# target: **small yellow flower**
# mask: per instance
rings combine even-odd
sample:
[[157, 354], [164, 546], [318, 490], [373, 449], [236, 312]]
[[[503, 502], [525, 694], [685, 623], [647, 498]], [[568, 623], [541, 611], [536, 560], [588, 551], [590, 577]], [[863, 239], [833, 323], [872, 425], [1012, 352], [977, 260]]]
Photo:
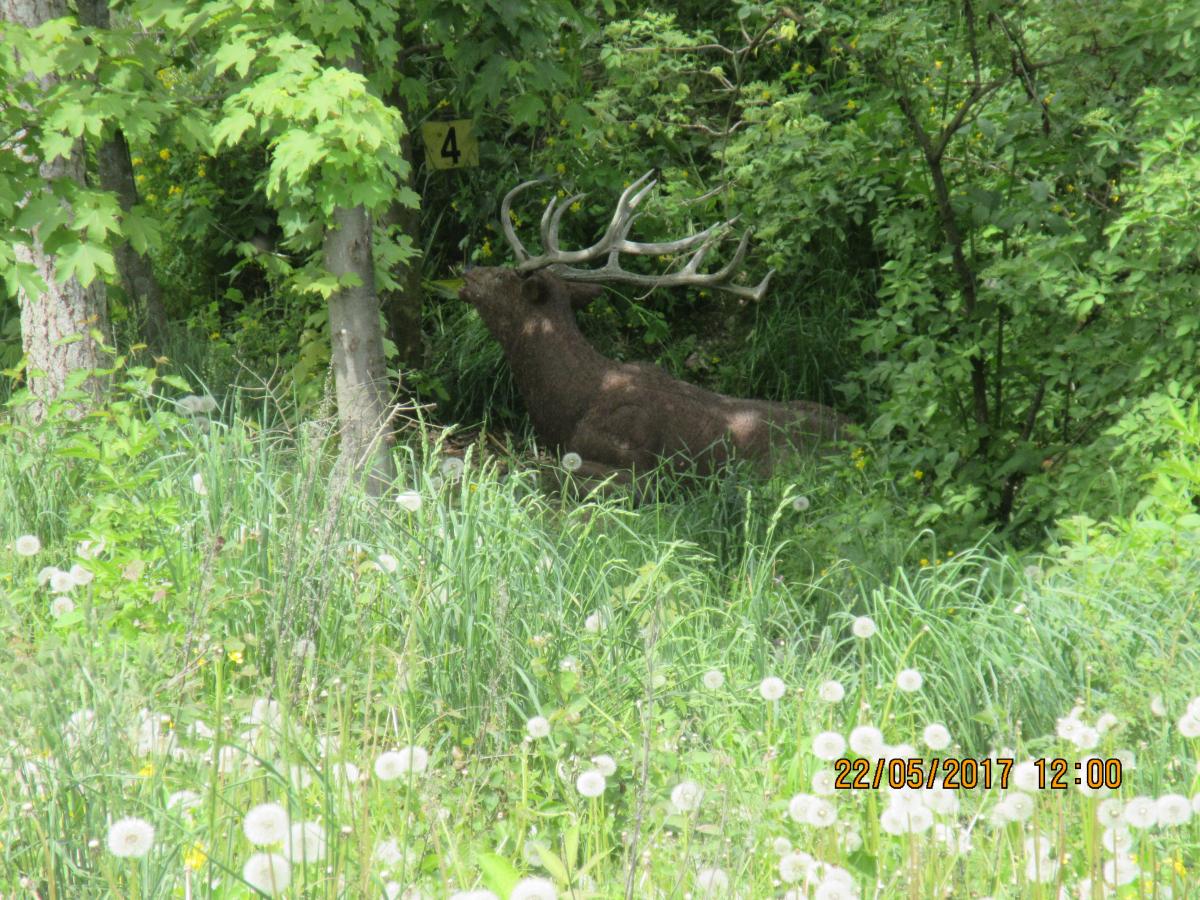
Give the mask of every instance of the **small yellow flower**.
[[168, 149], [164, 148], [158, 154], [160, 159], [164, 161], [168, 161], [172, 155]]
[[570, 205], [570, 212], [579, 212], [581, 208], [581, 202], [577, 201]]
[[564, 163], [558, 162], [555, 167], [556, 172], [560, 175], [564, 175], [566, 171], [566, 167]]
[[952, 550], [948, 550], [947, 553], [947, 558], [952, 558], [955, 554], [956, 553]]
[[140, 778], [151, 778], [155, 773], [155, 768], [152, 764], [148, 763], [141, 767], [137, 773]]
[[850, 110], [856, 109], [858, 105], [855, 100], [851, 99], [846, 102], [846, 108]]
[[200, 842], [196, 842], [185, 852], [184, 859], [185, 866], [193, 871], [199, 870], [208, 859], [204, 845]]
[[244, 657], [242, 651], [236, 650], [230, 650], [227, 657], [235, 664], [240, 665], [244, 662]]
[[934, 63], [935, 69], [939, 70], [943, 67], [943, 62], [940, 60], [935, 60]]
[[1066, 191], [1072, 194], [1075, 190], [1074, 184], [1068, 183], [1066, 186]]
[[171, 185], [168, 190], [168, 196], [174, 196], [182, 193], [182, 188], [177, 185]]
[[202, 165], [197, 168], [197, 177], [203, 178], [206, 177], [206, 168]]
[[151, 193], [147, 194], [145, 198], [147, 202], [152, 203], [156, 202], [157, 198], [157, 194]]
[[135, 181], [139, 184], [144, 183], [146, 176], [143, 174], [139, 174], [135, 176]]
[[913, 472], [914, 479], [919, 480], [923, 479], [924, 475], [923, 471], [918, 469]]
[[814, 66], [808, 63], [805, 68], [805, 74], [810, 75], [814, 74], [816, 70]]
[[850, 49], [857, 49], [857, 36], [849, 42]]
[[131, 161], [133, 166], [139, 166], [143, 164], [143, 159], [140, 157], [133, 157]]
[[568, 121], [564, 118], [560, 120], [560, 127], [564, 128], [568, 127]]
[[478, 485], [474, 483], [470, 483], [468, 486], [469, 492], [474, 493], [478, 491]]
[[922, 558], [918, 561], [921, 567], [927, 567], [929, 564], [929, 560], [926, 558]]
[[1112, 197], [1112, 202], [1116, 203], [1120, 201], [1120, 195], [1115, 193]]
[[449, 100], [442, 98], [444, 99], [440, 100], [437, 106], [437, 109], [442, 109], [449, 106]]
[[765, 102], [771, 100], [772, 94], [770, 90], [763, 90], [762, 94], [762, 98]]
[[866, 460], [860, 457], [860, 458], [856, 460], [855, 465], [858, 470], [864, 470], [866, 465]]
[[491, 245], [489, 240], [485, 239], [482, 245], [480, 252], [481, 256], [486, 257], [491, 257], [493, 252]]

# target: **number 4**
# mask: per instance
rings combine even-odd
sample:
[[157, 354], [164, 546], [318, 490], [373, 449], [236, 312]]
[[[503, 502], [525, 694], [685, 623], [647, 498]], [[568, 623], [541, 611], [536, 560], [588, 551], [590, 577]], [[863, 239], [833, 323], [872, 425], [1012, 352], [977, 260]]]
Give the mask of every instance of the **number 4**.
[[451, 160], [452, 165], [457, 165], [462, 153], [458, 147], [456, 131], [455, 127], [451, 126], [447, 131], [439, 152], [442, 158]]

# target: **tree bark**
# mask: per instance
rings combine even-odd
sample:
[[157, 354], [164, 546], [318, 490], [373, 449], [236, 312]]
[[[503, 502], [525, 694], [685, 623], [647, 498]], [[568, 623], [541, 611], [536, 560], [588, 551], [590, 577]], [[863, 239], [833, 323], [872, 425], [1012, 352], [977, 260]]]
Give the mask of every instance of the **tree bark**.
[[[31, 264], [45, 283], [45, 290], [35, 295], [18, 288], [23, 350], [26, 354], [28, 386], [35, 400], [27, 412], [35, 422], [45, 417], [47, 406], [65, 390], [70, 372], [81, 369], [96, 370], [103, 366], [101, 344], [91, 335], [94, 328], [107, 343], [108, 325], [106, 297], [103, 282], [96, 278], [85, 288], [73, 277], [59, 284], [54, 255], [45, 251], [37, 226], [31, 229], [29, 242], [15, 245], [14, 254], [18, 262]], [[66, 0], [0, 0], [0, 19], [31, 28], [68, 14]], [[86, 183], [83, 145], [78, 141], [69, 156], [40, 161], [38, 169], [42, 183], [36, 190], [50, 190], [53, 184], [69, 178], [81, 186]], [[94, 375], [82, 382], [93, 403], [99, 402], [104, 388], [102, 380]], [[39, 80], [44, 93], [48, 93], [60, 80], [52, 73]], [[17, 152], [29, 161], [34, 153], [17, 138]], [[74, 411], [81, 416], [87, 406], [83, 403]]]
[[[163, 353], [168, 334], [168, 322], [161, 289], [149, 258], [136, 252], [128, 241], [122, 240], [113, 247], [115, 265], [119, 279], [138, 323], [139, 333], [152, 352]], [[139, 201], [129, 148], [122, 130], [118, 128], [98, 149], [97, 158], [101, 188], [115, 194], [122, 210], [126, 213]], [[79, 17], [82, 24], [106, 30], [111, 26], [108, 0], [78, 0]]]
[[[398, 367], [402, 369], [420, 368], [424, 362], [421, 322], [423, 298], [420, 259], [414, 256], [403, 265], [402, 271], [393, 271], [393, 277], [400, 287], [382, 293], [380, 300], [388, 325], [389, 336], [398, 350]], [[414, 247], [420, 247], [420, 211], [394, 201], [380, 220], [380, 224], [386, 226], [397, 225], [411, 240]], [[409, 184], [415, 191], [415, 161], [407, 105], [397, 91], [387, 101], [402, 114], [406, 129], [401, 141], [401, 153], [409, 165]]]
[[349, 274], [357, 276], [359, 285], [341, 288], [329, 298], [329, 318], [343, 462], [357, 472], [366, 472], [368, 493], [372, 496], [381, 496], [395, 478], [396, 473], [390, 450], [390, 393], [384, 357], [379, 301], [375, 286], [372, 250], [372, 223], [365, 207], [335, 209], [333, 226], [326, 229], [323, 249], [325, 266], [329, 272], [339, 277]]

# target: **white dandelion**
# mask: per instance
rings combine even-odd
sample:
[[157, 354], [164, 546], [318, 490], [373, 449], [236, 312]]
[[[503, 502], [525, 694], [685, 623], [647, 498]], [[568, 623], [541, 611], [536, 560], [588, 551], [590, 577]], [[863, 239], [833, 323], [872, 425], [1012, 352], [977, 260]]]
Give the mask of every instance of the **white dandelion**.
[[406, 490], [398, 493], [396, 497], [396, 503], [403, 509], [409, 512], [416, 512], [420, 510], [422, 505], [422, 497], [417, 491], [411, 490]]
[[77, 563], [72, 565], [68, 573], [76, 586], [85, 586], [93, 580], [94, 576], [92, 572], [81, 565]]
[[41, 549], [41, 544], [40, 539], [35, 535], [28, 534], [19, 536], [15, 539], [13, 547], [15, 552], [19, 555], [25, 557], [31, 557], [37, 554]]
[[677, 812], [684, 814], [694, 812], [700, 807], [704, 794], [703, 788], [694, 781], [682, 781], [672, 791], [670, 797], [671, 804]]
[[58, 594], [68, 593], [76, 587], [76, 582], [69, 572], [56, 569], [51, 573], [49, 580], [51, 591]]
[[242, 875], [244, 880], [253, 888], [270, 896], [278, 896], [287, 890], [291, 880], [291, 865], [285, 857], [276, 853], [256, 853], [249, 858], [244, 865]]
[[828, 800], [822, 797], [813, 797], [808, 806], [806, 824], [819, 828], [829, 827], [837, 822], [837, 808]]
[[200, 794], [192, 790], [184, 789], [172, 793], [168, 796], [167, 803], [167, 809], [177, 809], [183, 812], [187, 812], [196, 808], [201, 804], [202, 798]]
[[1189, 711], [1184, 714], [1178, 721], [1177, 725], [1180, 733], [1184, 737], [1190, 739], [1200, 737], [1200, 717], [1195, 716]]
[[1188, 798], [1183, 795], [1175, 793], [1170, 793], [1158, 797], [1155, 802], [1157, 824], [1170, 827], [1185, 825], [1192, 816], [1191, 804]]
[[376, 561], [380, 569], [387, 574], [395, 574], [399, 567], [399, 560], [393, 555], [382, 551], [377, 557]]
[[604, 624], [602, 614], [598, 611], [591, 613], [585, 620], [584, 626], [586, 631], [593, 634], [598, 633], [603, 629]]
[[146, 856], [152, 847], [155, 835], [155, 828], [146, 820], [136, 817], [126, 817], [113, 822], [109, 828], [107, 836], [107, 847], [114, 856], [125, 858], [138, 858]]
[[845, 688], [842, 683], [836, 680], [829, 680], [822, 683], [818, 688], [818, 696], [823, 702], [830, 703], [839, 703], [845, 696]]
[[1027, 821], [1033, 814], [1035, 805], [1033, 796], [1017, 790], [1013, 790], [1000, 802], [999, 806], [1003, 815], [1008, 821], [1015, 822]]
[[859, 756], [871, 758], [876, 758], [880, 756], [884, 747], [883, 733], [876, 727], [868, 725], [859, 725], [849, 733], [849, 747]]
[[1117, 856], [1103, 864], [1102, 871], [1104, 881], [1113, 886], [1122, 886], [1130, 883], [1137, 879], [1140, 870], [1132, 856]]
[[812, 753], [820, 759], [827, 761], [835, 760], [844, 754], [846, 747], [846, 740], [836, 732], [828, 731], [818, 734], [813, 738], [812, 747]]
[[786, 854], [779, 861], [778, 870], [780, 879], [787, 883], [796, 883], [808, 878], [814, 867], [815, 861], [812, 856], [801, 851], [794, 851]]
[[616, 773], [617, 768], [617, 764], [615, 760], [611, 755], [604, 754], [591, 757], [592, 764], [600, 773], [606, 777], [610, 777]]
[[598, 769], [591, 769], [580, 774], [576, 782], [577, 789], [582, 796], [589, 798], [595, 798], [602, 795], [606, 787], [606, 780], [604, 774]]
[[1120, 855], [1125, 853], [1132, 847], [1133, 841], [1132, 835], [1128, 828], [1122, 826], [1104, 829], [1101, 836], [1101, 844], [1105, 850], [1114, 855]]
[[1040, 789], [1041, 777], [1036, 764], [1032, 761], [1024, 761], [1014, 766], [1011, 775], [1012, 786], [1028, 793], [1033, 793]]
[[809, 811], [814, 801], [819, 798], [807, 793], [798, 793], [790, 799], [788, 809], [788, 814], [796, 823], [806, 824], [809, 819]]
[[419, 775], [424, 773], [428, 767], [429, 755], [424, 748], [416, 746], [409, 746], [396, 751], [388, 751], [381, 754], [375, 761], [374, 770], [378, 778], [383, 781], [389, 781], [410, 775]]
[[702, 677], [702, 682], [705, 687], [710, 690], [717, 690], [724, 686], [725, 680], [725, 675], [719, 670], [713, 669], [704, 673]]
[[572, 473], [578, 471], [582, 466], [583, 460], [579, 454], [574, 452], [566, 452], [561, 459], [561, 464], [564, 470]]
[[851, 628], [853, 635], [864, 640], [868, 639], [877, 633], [877, 626], [872, 618], [865, 616], [861, 616], [854, 619]]
[[202, 473], [197, 472], [192, 475], [191, 480], [191, 485], [194, 492], [200, 496], [207, 496], [208, 492]]
[[243, 822], [243, 830], [248, 840], [254, 845], [269, 845], [284, 841], [288, 836], [290, 823], [286, 809], [282, 805], [275, 803], [263, 803], [248, 811]]
[[313, 863], [319, 862], [325, 857], [327, 842], [324, 828], [317, 822], [294, 823], [290, 826], [286, 848], [289, 861], [294, 864]]
[[764, 700], [771, 701], [776, 701], [783, 697], [786, 692], [786, 685], [780, 678], [772, 676], [763, 679], [758, 688], [759, 693]]
[[1122, 811], [1122, 820], [1127, 826], [1137, 829], [1150, 829], [1157, 823], [1157, 809], [1153, 799], [1145, 796], [1136, 796], [1127, 802]]
[[543, 716], [538, 715], [529, 719], [526, 724], [526, 728], [529, 738], [534, 739], [540, 739], [549, 736], [551, 729], [549, 720]]
[[798, 496], [793, 499], [792, 504], [793, 509], [798, 512], [803, 512], [809, 509], [811, 504], [809, 498], [805, 496]]
[[729, 892], [730, 881], [726, 872], [719, 868], [703, 868], [697, 872], [696, 881], [696, 886], [698, 890], [698, 896], [702, 898], [715, 898], [724, 896]]
[[557, 890], [553, 882], [543, 877], [526, 877], [517, 882], [509, 895], [509, 900], [557, 900]]
[[458, 457], [448, 456], [442, 462], [440, 468], [441, 475], [447, 481], [453, 482], [461, 478], [465, 465], [463, 460]]
[[814, 773], [810, 781], [813, 793], [819, 796], [832, 796], [837, 792], [835, 775], [833, 771], [829, 769], [821, 769]]
[[75, 610], [75, 604], [67, 595], [63, 594], [55, 597], [50, 604], [50, 612], [53, 618], [57, 619]]
[[106, 547], [106, 542], [102, 539], [98, 540], [90, 539], [86, 539], [78, 543], [76, 550], [76, 555], [84, 559], [96, 559], [103, 553]]
[[923, 682], [923, 678], [918, 670], [911, 668], [906, 668], [897, 673], [896, 682], [897, 687], [902, 691], [907, 692], [915, 692], [921, 689]]
[[943, 724], [937, 723], [931, 723], [924, 728], [922, 736], [923, 741], [930, 750], [941, 750], [947, 748], [951, 742], [951, 736], [948, 730]]

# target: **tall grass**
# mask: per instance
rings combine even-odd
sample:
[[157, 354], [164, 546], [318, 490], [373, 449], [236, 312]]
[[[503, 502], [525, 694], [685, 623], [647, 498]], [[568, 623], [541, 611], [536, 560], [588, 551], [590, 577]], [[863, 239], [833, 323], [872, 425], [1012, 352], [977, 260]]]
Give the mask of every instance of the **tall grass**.
[[[255, 852], [290, 857], [288, 897], [439, 896], [483, 886], [502, 896], [686, 896], [792, 897], [1109, 896], [1105, 883], [1138, 871], [1119, 896], [1186, 896], [1199, 850], [1197, 751], [1184, 711], [1197, 690], [1196, 561], [1163, 540], [1114, 536], [1102, 558], [1069, 546], [1032, 562], [979, 546], [947, 551], [905, 526], [887, 493], [847, 459], [814, 462], [770, 483], [732, 475], [685, 488], [660, 481], [655, 502], [636, 504], [620, 493], [547, 492], [544, 469], [471, 446], [453, 463], [435, 431], [417, 434], [397, 452], [402, 474], [394, 496], [373, 504], [335, 471], [331, 428], [320, 421], [292, 430], [265, 405], [232, 395], [209, 424], [182, 415], [131, 376], [122, 400], [84, 420], [28, 431], [9, 423], [0, 435], [0, 631], [4, 644], [0, 713], [8, 724], [0, 781], [0, 893], [44, 897], [254, 896]], [[891, 757], [1119, 758], [1125, 762], [1120, 800], [1180, 794], [1190, 815], [1180, 824], [1149, 825], [1142, 803], [1123, 808], [1078, 790], [936, 791], [830, 790], [834, 762], [818, 756], [861, 725], [879, 726]], [[247, 812], [273, 802], [323, 837], [302, 859], [299, 844], [252, 844]], [[132, 816], [155, 829], [144, 856], [118, 857], [108, 847], [111, 824]], [[585, 796], [578, 779], [606, 754], [616, 763], [599, 796]], [[56, 607], [43, 568], [87, 570]], [[428, 769], [409, 772], [385, 754], [409, 746], [429, 752]], [[697, 806], [670, 800], [682, 781], [702, 789]], [[16, 537], [34, 534], [43, 546], [34, 556], [16, 553]], [[896, 676], [908, 668], [922, 675], [918, 691], [901, 690]], [[784, 696], [764, 700], [764, 678], [782, 679]], [[936, 747], [929, 724], [944, 725], [952, 744]]]

